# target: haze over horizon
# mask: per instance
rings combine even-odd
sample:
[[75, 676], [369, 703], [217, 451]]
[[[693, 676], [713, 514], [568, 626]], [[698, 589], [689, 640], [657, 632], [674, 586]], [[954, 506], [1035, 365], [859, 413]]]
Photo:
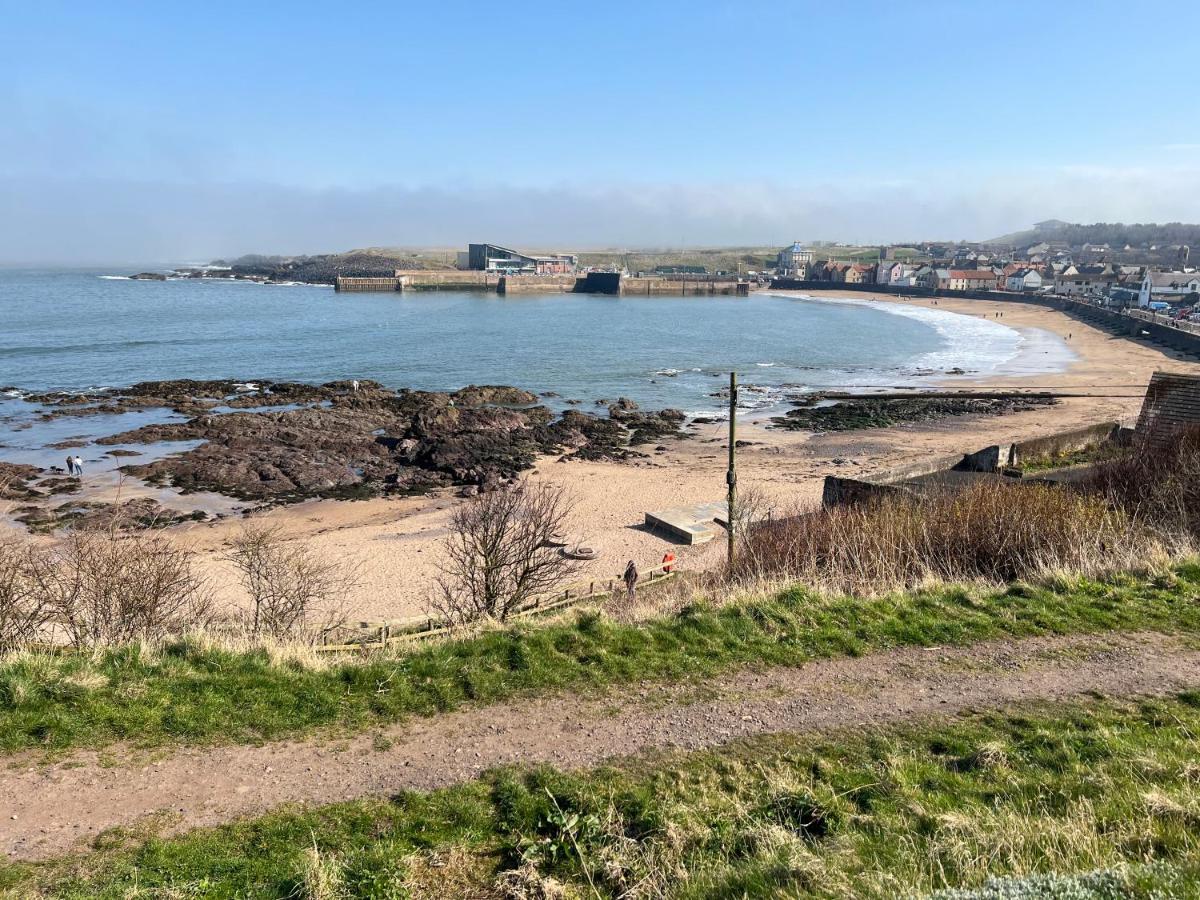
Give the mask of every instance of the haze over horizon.
[[1069, 221], [1196, 221], [1200, 207], [1200, 120], [1185, 114], [1195, 79], [1189, 54], [1130, 50], [1132, 25], [1152, 34], [1191, 34], [1200, 26], [1200, 8], [1180, 1], [1129, 6], [1102, 2], [1000, 3], [979, 14], [949, 1], [922, 3], [918, 14], [876, 1], [828, 5], [706, 2], [612, 3], [582, 11], [544, 2], [512, 4], [502, 20], [476, 2], [453, 6], [362, 4], [338, 16], [317, 4], [209, 4], [200, 19], [188, 8], [50, 3], [9, 8], [0, 53], [0, 264], [202, 260], [251, 253], [316, 253], [366, 246], [458, 246], [475, 239], [541, 247], [771, 245], [798, 238], [867, 243], [921, 239], [988, 239], [1052, 217]]

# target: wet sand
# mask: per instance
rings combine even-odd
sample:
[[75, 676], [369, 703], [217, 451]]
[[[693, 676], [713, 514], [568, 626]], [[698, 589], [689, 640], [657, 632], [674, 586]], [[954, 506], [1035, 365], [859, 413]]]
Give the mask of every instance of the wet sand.
[[[991, 376], [930, 380], [930, 386], [1070, 390], [1081, 395], [1046, 408], [996, 417], [962, 417], [933, 423], [818, 435], [769, 429], [765, 415], [739, 416], [739, 439], [754, 443], [739, 450], [739, 486], [762, 493], [777, 510], [818, 501], [824, 475], [874, 472], [937, 455], [966, 452], [1095, 423], [1135, 417], [1151, 373], [1157, 369], [1200, 373], [1200, 365], [1168, 351], [1116, 337], [1055, 311], [1024, 303], [938, 299], [936, 309], [991, 318], [1002, 312], [1001, 324], [1024, 330], [1035, 352], [1056, 352], [1044, 332], [1063, 338], [1075, 357], [1066, 370], [1055, 374], [1023, 374], [1017, 370]], [[726, 422], [692, 427], [693, 439], [663, 441], [668, 450], [633, 463], [542, 460], [529, 478], [563, 484], [577, 501], [570, 521], [574, 538], [597, 548], [601, 557], [580, 569], [580, 579], [605, 579], [619, 575], [629, 558], [643, 567], [655, 566], [670, 549], [685, 568], [719, 565], [724, 549], [720, 539], [699, 547], [682, 547], [642, 528], [645, 511], [718, 500], [724, 496]], [[360, 561], [365, 579], [348, 601], [352, 618], [400, 618], [423, 613], [454, 499], [449, 493], [435, 497], [352, 501], [312, 501], [251, 515], [251, 519], [280, 526], [292, 539], [304, 542], [321, 554]], [[220, 551], [242, 520], [231, 517], [213, 524], [188, 524], [170, 529], [173, 538], [196, 546], [225, 603], [239, 603], [239, 592]], [[880, 302], [874, 295], [823, 291], [820, 297]], [[931, 300], [888, 301], [933, 307]]]

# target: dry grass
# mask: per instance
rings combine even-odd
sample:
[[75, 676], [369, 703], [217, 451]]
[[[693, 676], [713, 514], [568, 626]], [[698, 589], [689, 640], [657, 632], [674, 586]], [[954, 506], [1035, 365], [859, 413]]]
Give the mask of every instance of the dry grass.
[[827, 508], [754, 526], [744, 539], [736, 575], [743, 580], [793, 579], [822, 590], [835, 593], [873, 594], [952, 583], [1001, 583], [1048, 578], [1061, 573], [1097, 575], [1117, 570], [1162, 565], [1187, 548], [1180, 540], [1153, 533], [1101, 497], [1039, 484], [978, 483], [962, 491], [941, 491], [923, 496], [897, 493], [859, 504]]

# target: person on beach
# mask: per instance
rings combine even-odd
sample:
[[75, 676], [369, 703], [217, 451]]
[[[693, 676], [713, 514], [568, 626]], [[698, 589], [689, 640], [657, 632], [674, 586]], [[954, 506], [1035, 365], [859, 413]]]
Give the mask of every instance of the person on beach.
[[631, 602], [635, 599], [636, 586], [639, 576], [638, 570], [634, 561], [630, 559], [625, 569], [623, 578], [627, 591], [627, 600]]
[[77, 455], [73, 457], [74, 469], [74, 473], [75, 477], [83, 478], [83, 461], [81, 456]]
[[73, 456], [69, 455], [66, 458], [66, 469], [68, 476], [75, 476], [74, 460]]
[[359, 380], [352, 380], [351, 384], [353, 392], [357, 393], [359, 390]]

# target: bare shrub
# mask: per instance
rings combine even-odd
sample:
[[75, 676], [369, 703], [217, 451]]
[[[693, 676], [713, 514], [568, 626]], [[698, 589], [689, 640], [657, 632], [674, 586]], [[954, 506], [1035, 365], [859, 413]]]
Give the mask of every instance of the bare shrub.
[[212, 616], [211, 594], [206, 580], [198, 573], [193, 552], [158, 536], [142, 534], [124, 535], [113, 529], [101, 531], [73, 530], [53, 547], [30, 556], [33, 589], [47, 606], [71, 645], [82, 648], [125, 643], [140, 639], [158, 640], [206, 624]]
[[484, 493], [458, 506], [452, 517], [436, 594], [430, 605], [445, 621], [461, 624], [487, 618], [503, 621], [515, 610], [540, 595], [550, 592], [575, 570], [575, 564], [552, 545], [563, 531], [572, 506], [562, 487], [543, 483], [534, 485], [527, 483]]
[[939, 491], [922, 497], [900, 492], [859, 504], [826, 508], [772, 522], [760, 522], [749, 530], [737, 575], [752, 578], [790, 577], [837, 592], [874, 592], [917, 587], [935, 581], [972, 581], [1005, 582], [1064, 571], [1090, 573], [1137, 565], [1161, 552], [1161, 545], [1100, 497], [1050, 485], [981, 483], [960, 491]]
[[1124, 457], [1098, 465], [1083, 487], [1104, 497], [1115, 507], [1122, 510], [1133, 520], [1164, 537], [1192, 541], [1200, 540], [1200, 426], [1183, 429], [1172, 440], [1153, 448], [1136, 448]]
[[310, 548], [298, 542], [288, 541], [277, 527], [246, 526], [234, 539], [225, 558], [236, 567], [241, 583], [249, 595], [251, 604], [249, 628], [254, 637], [265, 636], [277, 639], [315, 641], [322, 631], [331, 627], [342, 618], [348, 594], [359, 581], [359, 568], [341, 559], [322, 559]]
[[39, 591], [35, 574], [38, 550], [24, 541], [13, 539], [0, 539], [0, 653], [20, 649], [42, 636], [51, 619], [52, 611], [44, 595]]

